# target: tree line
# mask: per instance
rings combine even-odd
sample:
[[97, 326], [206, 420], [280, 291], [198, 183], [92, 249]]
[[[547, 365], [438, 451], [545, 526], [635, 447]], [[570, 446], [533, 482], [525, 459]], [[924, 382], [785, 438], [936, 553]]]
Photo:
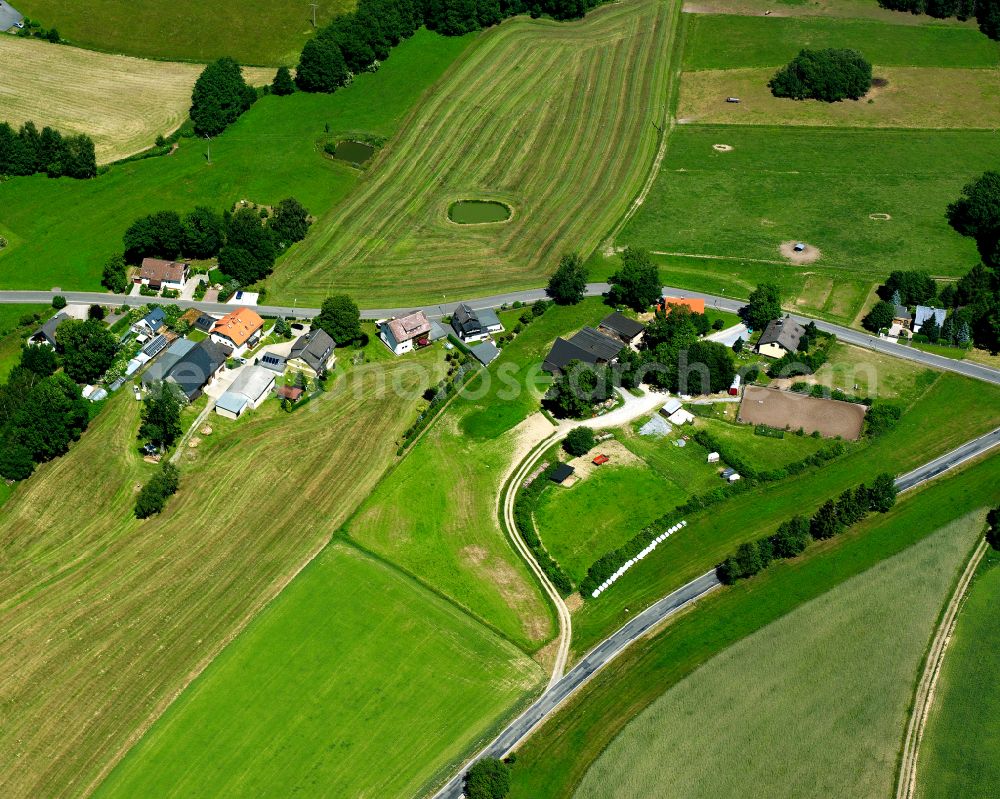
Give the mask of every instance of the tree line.
[[349, 82], [352, 76], [371, 69], [389, 57], [392, 48], [413, 34], [422, 25], [445, 36], [461, 35], [494, 25], [511, 16], [528, 13], [535, 17], [544, 15], [559, 20], [578, 18], [598, 4], [598, 0], [359, 0], [355, 10], [337, 16], [308, 41], [302, 51], [296, 71], [295, 82], [300, 90], [312, 92], [332, 92]]
[[84, 134], [64, 135], [54, 128], [46, 126], [39, 132], [35, 124], [28, 120], [16, 132], [9, 123], [0, 122], [0, 176], [24, 176], [43, 173], [51, 177], [70, 177], [78, 179], [93, 178], [97, 173], [96, 156], [92, 139]]
[[835, 500], [828, 500], [808, 519], [803, 516], [796, 516], [780, 525], [774, 534], [741, 544], [734, 553], [717, 566], [716, 573], [721, 583], [728, 584], [751, 577], [766, 569], [775, 560], [794, 558], [803, 552], [812, 540], [825, 540], [835, 536], [862, 520], [871, 512], [885, 513], [894, 506], [898, 494], [892, 474], [882, 473], [877, 476], [871, 485], [860, 484], [853, 490], [847, 489]]
[[132, 222], [123, 235], [124, 254], [114, 255], [106, 264], [102, 283], [112, 291], [123, 292], [127, 284], [127, 266], [140, 264], [145, 257], [204, 259], [217, 257], [220, 270], [243, 286], [251, 285], [269, 275], [280, 251], [305, 237], [310, 224], [308, 212], [295, 198], [285, 198], [271, 211], [249, 207], [237, 207], [220, 213], [206, 206], [198, 206], [183, 217], [175, 211], [168, 210], [156, 212], [139, 218]]
[[257, 98], [257, 91], [245, 82], [239, 64], [230, 57], [224, 57], [207, 65], [196, 81], [192, 91], [192, 103], [189, 113], [196, 136], [216, 136], [248, 110]]
[[1000, 1], [996, 0], [878, 0], [880, 7], [900, 11], [907, 11], [913, 14], [925, 14], [940, 19], [955, 17], [962, 21], [975, 16], [982, 33], [995, 40], [1000, 39]]

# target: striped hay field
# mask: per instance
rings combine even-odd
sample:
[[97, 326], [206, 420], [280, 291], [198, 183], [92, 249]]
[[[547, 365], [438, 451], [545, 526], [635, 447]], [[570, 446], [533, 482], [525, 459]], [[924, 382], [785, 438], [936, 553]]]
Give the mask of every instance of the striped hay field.
[[[0, 36], [0, 120], [15, 126], [32, 119], [39, 128], [48, 125], [67, 133], [86, 133], [94, 140], [98, 164], [113, 161], [151, 147], [157, 135], [171, 133], [185, 120], [190, 106], [191, 90], [204, 65], [157, 61], [101, 53], [10, 36]], [[273, 69], [247, 68], [243, 71], [249, 82], [258, 85], [271, 82]]]
[[290, 416], [280, 411], [274, 399], [236, 423], [210, 417], [214, 432], [183, 458], [180, 490], [162, 515], [140, 522], [132, 517], [135, 486], [146, 480], [151, 469], [135, 452], [140, 409], [127, 390], [118, 393], [68, 454], [41, 467], [4, 505], [0, 519], [0, 638], [0, 796], [9, 797], [84, 795], [223, 645], [310, 559], [372, 488], [393, 457], [395, 439], [412, 418], [413, 407], [430, 374], [442, 374], [437, 358], [422, 369], [412, 361], [364, 366], [332, 382], [329, 391]]
[[[288, 257], [270, 283], [271, 297], [317, 303], [334, 289], [364, 295], [366, 302], [435, 300], [445, 293], [479, 293], [537, 285], [566, 251], [589, 252], [597, 246], [637, 194], [654, 158], [668, 100], [671, 43], [679, 15], [676, 0], [639, 0], [602, 7], [580, 22], [565, 23], [517, 18], [488, 31], [419, 106], [395, 141], [385, 148], [356, 192], [314, 226], [309, 238]], [[501, 200], [514, 210], [509, 222], [460, 226], [447, 219], [450, 203], [468, 198]]]

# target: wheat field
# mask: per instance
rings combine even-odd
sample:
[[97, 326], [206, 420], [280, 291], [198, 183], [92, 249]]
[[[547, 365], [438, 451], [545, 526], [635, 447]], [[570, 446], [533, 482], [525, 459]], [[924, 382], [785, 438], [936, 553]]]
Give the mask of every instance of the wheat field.
[[[139, 152], [153, 145], [157, 134], [168, 134], [181, 125], [188, 113], [193, 85], [204, 65], [151, 60], [100, 53], [38, 40], [0, 35], [0, 119], [16, 127], [28, 120], [34, 121], [38, 127], [51, 126], [66, 134], [85, 133], [93, 138], [98, 164], [107, 163]], [[255, 86], [270, 83], [274, 70], [259, 68], [244, 68], [246, 79]]]

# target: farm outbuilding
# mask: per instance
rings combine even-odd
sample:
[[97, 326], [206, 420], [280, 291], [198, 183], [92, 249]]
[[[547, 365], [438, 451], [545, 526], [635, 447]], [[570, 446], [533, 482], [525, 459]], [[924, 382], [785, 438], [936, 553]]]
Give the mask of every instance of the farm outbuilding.
[[553, 483], [561, 484], [574, 474], [574, 468], [564, 463], [559, 463], [554, 467], [549, 476], [549, 478]]

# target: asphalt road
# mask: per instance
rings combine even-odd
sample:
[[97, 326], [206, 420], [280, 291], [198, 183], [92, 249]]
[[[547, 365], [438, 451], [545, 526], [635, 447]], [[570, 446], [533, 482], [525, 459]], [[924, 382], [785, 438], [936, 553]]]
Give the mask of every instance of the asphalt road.
[[[793, 314], [792, 318], [803, 324], [813, 320], [821, 330], [833, 333], [842, 341], [892, 356], [995, 384], [1000, 384], [1000, 370], [974, 363], [947, 358], [875, 337], [867, 333], [820, 320]], [[94, 303], [140, 305], [146, 304], [151, 298], [126, 296], [95, 292], [0, 291], [0, 303], [49, 303], [54, 294], [61, 293], [69, 302], [90, 304]], [[395, 308], [362, 309], [362, 318], [377, 319], [402, 315], [416, 309], [423, 310], [431, 319], [452, 313], [460, 302], [455, 301], [446, 303]], [[544, 289], [532, 289], [464, 300], [475, 307], [493, 307], [517, 301], [530, 302], [547, 297]], [[746, 303], [742, 300], [665, 286], [663, 290], [665, 294], [705, 299], [707, 306], [734, 312]], [[282, 306], [258, 306], [257, 310], [264, 314], [310, 318], [318, 314], [319, 309]], [[197, 307], [208, 312], [225, 313], [233, 309], [233, 305], [185, 300], [168, 300], [160, 298], [157, 302], [188, 307]], [[590, 283], [587, 287], [587, 295], [598, 296], [606, 292], [610, 286], [606, 283]]]
[[[483, 757], [504, 757], [539, 727], [567, 699], [583, 687], [590, 678], [622, 651], [657, 625], [672, 616], [689, 603], [695, 601], [721, 585], [713, 569], [664, 597], [642, 611], [595, 647], [561, 679], [545, 691], [540, 698], [506, 728], [438, 792], [433, 799], [459, 799], [462, 795], [464, 776], [470, 764]], [[1000, 427], [993, 431], [968, 442], [896, 479], [896, 486], [901, 492], [910, 490], [954, 468], [1000, 444]]]
[[[569, 697], [577, 691], [600, 669], [630, 644], [653, 627], [691, 602], [703, 596], [721, 585], [713, 570], [673, 592], [639, 613], [622, 627], [599, 644], [475, 757], [503, 757], [532, 732]], [[462, 796], [465, 768], [453, 778], [435, 795], [435, 799], [458, 799]]]

